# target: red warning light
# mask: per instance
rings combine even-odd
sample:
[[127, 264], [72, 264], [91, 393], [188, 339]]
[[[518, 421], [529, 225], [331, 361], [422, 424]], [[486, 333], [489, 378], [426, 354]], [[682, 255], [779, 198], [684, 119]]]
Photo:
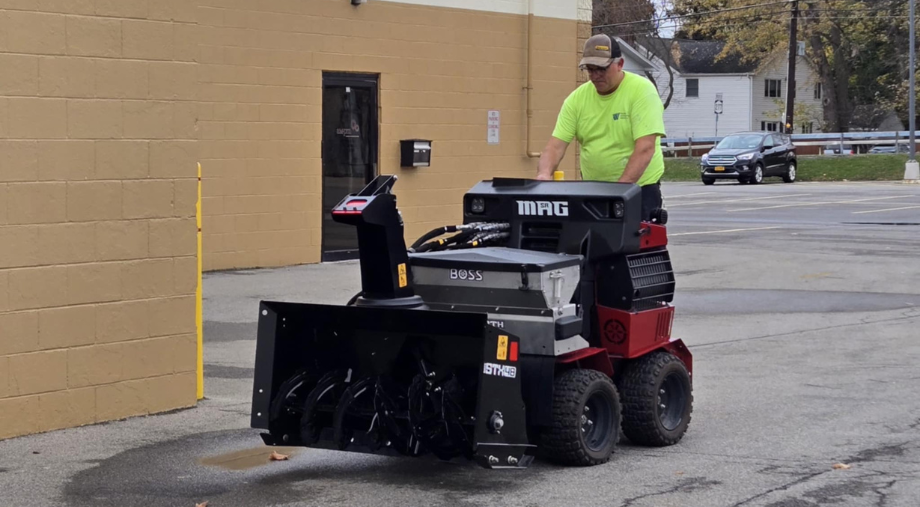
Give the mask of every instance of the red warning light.
[[350, 215], [361, 214], [363, 209], [367, 204], [368, 201], [365, 199], [352, 199], [346, 203], [339, 209], [333, 211], [332, 214], [337, 215]]
[[518, 342], [511, 342], [510, 346], [509, 359], [510, 361], [514, 362], [518, 360]]

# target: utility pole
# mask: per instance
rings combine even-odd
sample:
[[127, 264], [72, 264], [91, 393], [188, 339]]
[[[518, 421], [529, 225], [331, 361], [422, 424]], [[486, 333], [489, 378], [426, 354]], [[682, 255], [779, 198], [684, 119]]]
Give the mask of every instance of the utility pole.
[[908, 91], [909, 97], [909, 158], [906, 164], [904, 180], [916, 182], [920, 180], [920, 166], [916, 159], [916, 151], [915, 136], [916, 122], [915, 99], [916, 92], [915, 85], [916, 63], [915, 50], [916, 46], [915, 31], [915, 0], [910, 0], [909, 15], [909, 70], [909, 87]]
[[796, 58], [798, 46], [797, 41], [797, 21], [799, 9], [797, 1], [792, 1], [792, 12], [790, 24], [788, 65], [787, 78], [786, 109], [783, 133], [792, 134], [794, 125], [795, 80]]

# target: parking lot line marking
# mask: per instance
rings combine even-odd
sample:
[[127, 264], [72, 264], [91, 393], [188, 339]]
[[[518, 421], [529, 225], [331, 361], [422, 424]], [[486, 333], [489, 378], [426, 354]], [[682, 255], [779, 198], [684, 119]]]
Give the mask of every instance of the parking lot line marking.
[[785, 194], [787, 195], [782, 195], [758, 197], [726, 200], [706, 201], [684, 202], [667, 206], [669, 207], [684, 206], [704, 204], [717, 204], [763, 200], [793, 197], [800, 197], [809, 196], [813, 194]]
[[807, 203], [796, 203], [780, 205], [751, 208], [733, 209], [725, 210], [728, 212], [753, 211], [771, 209], [795, 207], [813, 206], [831, 204], [846, 204], [882, 200], [903, 198], [905, 196], [889, 196], [885, 197], [871, 198], [862, 199], [838, 201], [819, 202]]
[[853, 214], [876, 213], [881, 212], [894, 211], [912, 209], [916, 209], [920, 208], [920, 206], [904, 206], [906, 207], [890, 208], [886, 209], [870, 210], [853, 212]]
[[782, 228], [778, 226], [771, 226], [769, 227], [745, 228], [722, 230], [708, 231], [692, 232], [680, 233], [668, 234], [669, 237], [678, 236], [692, 235], [713, 234], [724, 233], [739, 232], [754, 231], [776, 229]]

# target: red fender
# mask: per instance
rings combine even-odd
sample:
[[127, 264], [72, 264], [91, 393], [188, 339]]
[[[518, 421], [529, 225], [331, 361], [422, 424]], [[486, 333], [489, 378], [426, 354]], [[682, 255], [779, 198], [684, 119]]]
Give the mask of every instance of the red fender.
[[691, 383], [693, 370], [692, 365], [692, 355], [681, 339], [673, 339], [663, 346], [662, 349], [667, 351], [678, 357], [685, 365], [691, 378]]
[[600, 348], [589, 347], [561, 355], [556, 358], [556, 364], [572, 365], [577, 368], [592, 369], [599, 371], [612, 378], [613, 374], [613, 367], [606, 349]]

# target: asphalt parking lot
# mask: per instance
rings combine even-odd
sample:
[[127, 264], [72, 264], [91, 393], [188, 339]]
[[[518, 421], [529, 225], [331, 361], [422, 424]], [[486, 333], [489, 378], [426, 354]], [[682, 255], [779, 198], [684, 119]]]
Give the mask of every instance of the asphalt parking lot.
[[670, 215], [670, 249], [677, 276], [675, 335], [683, 338], [694, 355], [694, 413], [688, 434], [677, 446], [660, 449], [639, 448], [624, 441], [609, 464], [592, 468], [562, 468], [539, 461], [523, 472], [487, 471], [469, 463], [454, 464], [292, 448], [289, 461], [269, 462], [256, 430], [248, 429], [256, 313], [260, 299], [334, 303], [346, 301], [360, 286], [356, 262], [205, 274], [205, 320], [206, 400], [190, 410], [0, 441], [0, 490], [8, 506], [178, 507], [209, 501], [208, 507], [341, 505], [512, 506], [727, 506], [808, 507], [823, 505], [917, 506], [920, 492], [920, 186], [895, 183], [770, 183], [756, 186], [732, 184], [667, 184], [662, 188]]

